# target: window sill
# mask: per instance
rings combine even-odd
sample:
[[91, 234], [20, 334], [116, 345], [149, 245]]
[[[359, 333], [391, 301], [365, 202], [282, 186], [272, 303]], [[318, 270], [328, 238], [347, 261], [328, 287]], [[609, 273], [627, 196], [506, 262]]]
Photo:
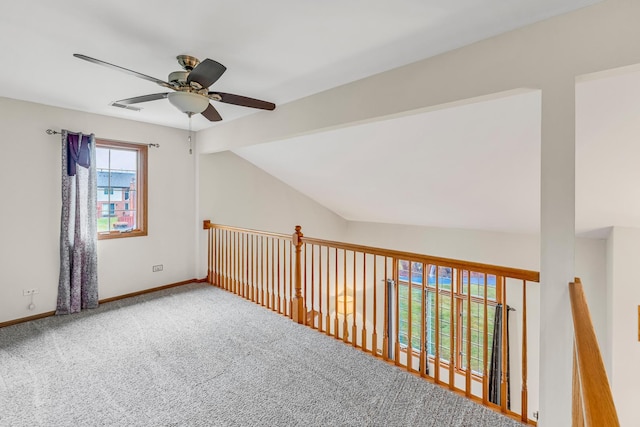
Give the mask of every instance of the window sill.
[[98, 233], [98, 240], [104, 240], [124, 238], [132, 237], [136, 237], [147, 236], [147, 230], [133, 230], [131, 231], [125, 231], [127, 232], [118, 231], [106, 232]]

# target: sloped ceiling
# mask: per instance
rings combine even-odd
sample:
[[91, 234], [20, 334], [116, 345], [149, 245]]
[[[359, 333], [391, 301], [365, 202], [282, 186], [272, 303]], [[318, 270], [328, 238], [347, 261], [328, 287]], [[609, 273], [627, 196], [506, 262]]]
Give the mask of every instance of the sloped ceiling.
[[349, 220], [445, 227], [524, 232], [536, 232], [539, 224], [540, 140], [540, 93], [533, 92], [431, 112], [403, 117], [233, 150], [239, 155]]

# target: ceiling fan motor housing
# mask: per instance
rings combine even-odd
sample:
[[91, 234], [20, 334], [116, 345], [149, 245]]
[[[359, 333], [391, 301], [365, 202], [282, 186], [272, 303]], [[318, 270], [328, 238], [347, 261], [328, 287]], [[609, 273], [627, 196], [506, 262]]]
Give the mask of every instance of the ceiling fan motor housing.
[[168, 81], [171, 83], [176, 83], [180, 85], [180, 86], [187, 85], [187, 78], [190, 72], [186, 71], [176, 71], [169, 74]]

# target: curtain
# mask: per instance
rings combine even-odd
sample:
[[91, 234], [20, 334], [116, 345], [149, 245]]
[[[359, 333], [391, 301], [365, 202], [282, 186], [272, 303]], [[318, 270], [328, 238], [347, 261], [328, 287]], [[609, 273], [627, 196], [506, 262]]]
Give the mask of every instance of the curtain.
[[[502, 304], [497, 304], [495, 311], [491, 360], [489, 372], [489, 401], [496, 404], [500, 405], [502, 397], [501, 392], [502, 358], [502, 333], [503, 327], [502, 308]], [[505, 324], [506, 322], [506, 335], [505, 339], [506, 349], [506, 371], [505, 375], [507, 384], [506, 391], [507, 395], [506, 397], [507, 409], [510, 409], [510, 366], [509, 359], [509, 327], [508, 314], [511, 309], [507, 305]]]
[[95, 138], [93, 134], [89, 135], [77, 134], [62, 129], [62, 175], [61, 180], [62, 204], [60, 238], [60, 271], [56, 314], [69, 314], [78, 312], [83, 309], [96, 308], [98, 303], [97, 256], [96, 191]]

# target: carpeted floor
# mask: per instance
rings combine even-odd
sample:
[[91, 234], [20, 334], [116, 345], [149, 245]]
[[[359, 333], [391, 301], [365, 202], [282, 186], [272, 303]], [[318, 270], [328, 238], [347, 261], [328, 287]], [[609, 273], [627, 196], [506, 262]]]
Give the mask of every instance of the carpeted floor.
[[47, 318], [0, 329], [0, 426], [422, 426], [522, 426], [520, 424], [321, 334], [224, 291], [204, 284], [192, 284], [155, 293], [106, 304], [97, 309], [77, 315]]

